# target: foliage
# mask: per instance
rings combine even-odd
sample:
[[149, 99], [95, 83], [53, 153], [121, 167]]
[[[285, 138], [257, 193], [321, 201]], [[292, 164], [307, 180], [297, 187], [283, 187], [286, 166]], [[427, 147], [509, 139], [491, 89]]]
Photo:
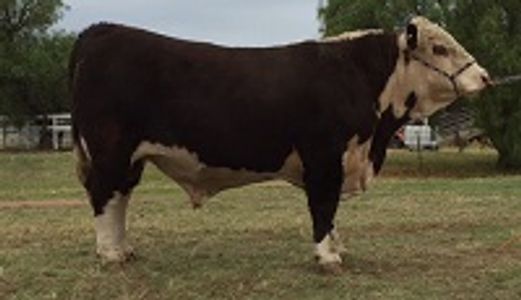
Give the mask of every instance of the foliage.
[[[13, 43], [18, 40], [27, 38], [37, 33], [43, 33], [59, 20], [64, 5], [63, 0], [0, 0], [0, 40]], [[14, 44], [10, 44], [9, 46], [14, 46]]]
[[[82, 197], [85, 193], [83, 187], [79, 184], [73, 167], [74, 161], [72, 152], [60, 153], [51, 152], [43, 154], [39, 152], [33, 153], [0, 153], [0, 182], [10, 183], [0, 185], [0, 203], [4, 201], [23, 200], [68, 199]], [[437, 178], [444, 178], [463, 179], [489, 177], [500, 177], [506, 175], [494, 168], [494, 162], [497, 158], [497, 153], [488, 149], [473, 149], [460, 153], [455, 149], [443, 149], [439, 151], [423, 152], [421, 164], [418, 158], [418, 152], [391, 150], [379, 180], [415, 179], [426, 180]], [[152, 194], [171, 198], [176, 189], [175, 184], [168, 178], [152, 168], [148, 168], [146, 172], [146, 180], [136, 188], [142, 194]]]
[[373, 0], [329, 0], [328, 5], [319, 11], [320, 16], [325, 23], [325, 30], [324, 34], [327, 36], [338, 34], [345, 31], [354, 30], [362, 28], [383, 28], [389, 30], [400, 26], [405, 23], [408, 18], [421, 10], [426, 10], [430, 12], [430, 17], [434, 20], [439, 20], [439, 16], [443, 13], [442, 8], [434, 1], [400, 0], [391, 1]]
[[2, 98], [0, 105], [0, 113], [4, 113], [15, 119], [66, 110], [68, 106], [67, 101], [67, 69], [68, 53], [74, 39], [71, 35], [63, 33], [56, 33], [52, 35], [46, 34], [32, 38], [28, 46], [19, 49], [17, 54], [9, 56], [0, 67], [5, 71], [1, 86], [0, 94]]
[[67, 57], [73, 41], [73, 36], [63, 32], [49, 32], [49, 28], [59, 19], [65, 6], [62, 0], [0, 0], [0, 114], [7, 114], [11, 119], [18, 120], [34, 117], [36, 115], [65, 110], [67, 106], [66, 76], [67, 72]]
[[[451, 0], [444, 1], [406, 0], [330, 0], [327, 6], [321, 9], [320, 14], [325, 26], [324, 35], [332, 35], [344, 31], [360, 28], [379, 27], [390, 29], [398, 27], [412, 14], [422, 14], [445, 26], [476, 58], [492, 75], [507, 75], [521, 72], [521, 13], [521, 2], [514, 0], [499, 1]], [[488, 92], [476, 101], [471, 101], [477, 112], [477, 125], [484, 129], [491, 139], [494, 146], [499, 152], [498, 166], [508, 169], [521, 168], [521, 96], [521, 85], [502, 87]]]

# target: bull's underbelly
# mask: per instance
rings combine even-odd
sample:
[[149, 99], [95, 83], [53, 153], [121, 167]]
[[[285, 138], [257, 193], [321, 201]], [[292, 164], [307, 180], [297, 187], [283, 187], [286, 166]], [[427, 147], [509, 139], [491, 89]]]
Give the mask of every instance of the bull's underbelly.
[[[148, 142], [142, 142], [132, 156], [132, 161], [143, 159], [151, 161], [164, 173], [180, 185], [189, 196], [194, 207], [198, 207], [208, 198], [224, 190], [243, 186], [254, 183], [277, 179], [286, 181], [298, 187], [303, 187], [303, 166], [298, 154], [294, 151], [288, 156], [280, 169], [275, 172], [257, 172], [245, 169], [234, 169], [223, 167], [211, 167], [201, 162], [196, 154], [190, 152], [184, 148], [176, 147], [169, 147], [159, 144], [152, 144]], [[367, 176], [367, 170], [370, 166], [364, 162], [363, 154], [366, 154], [358, 148], [348, 147], [343, 159], [344, 165], [344, 182], [342, 188], [343, 198], [358, 193], [366, 188], [366, 183], [371, 176]]]

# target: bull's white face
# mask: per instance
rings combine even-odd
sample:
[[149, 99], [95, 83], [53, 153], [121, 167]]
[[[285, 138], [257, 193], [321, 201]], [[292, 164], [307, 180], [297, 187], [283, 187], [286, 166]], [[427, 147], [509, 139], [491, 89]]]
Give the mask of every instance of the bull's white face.
[[[448, 105], [461, 96], [466, 96], [478, 93], [489, 85], [490, 81], [487, 71], [476, 62], [473, 56], [468, 53], [447, 31], [423, 17], [415, 17], [409, 23], [406, 30], [398, 36], [400, 55], [395, 71], [391, 77], [385, 91], [380, 100], [384, 109], [392, 103], [396, 116], [401, 116], [406, 112], [405, 101], [409, 93], [414, 92], [417, 98], [416, 104], [410, 113], [411, 118], [423, 118]], [[453, 76], [453, 81], [448, 77]]]

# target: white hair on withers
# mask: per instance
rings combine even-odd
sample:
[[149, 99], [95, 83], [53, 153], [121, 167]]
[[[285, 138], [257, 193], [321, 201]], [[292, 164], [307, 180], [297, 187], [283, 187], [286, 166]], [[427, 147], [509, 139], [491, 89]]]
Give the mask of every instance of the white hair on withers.
[[341, 41], [352, 40], [360, 38], [369, 35], [375, 35], [382, 34], [385, 32], [381, 29], [362, 29], [364, 30], [360, 30], [350, 31], [344, 32], [338, 35], [325, 37], [320, 41], [323, 42], [336, 42]]

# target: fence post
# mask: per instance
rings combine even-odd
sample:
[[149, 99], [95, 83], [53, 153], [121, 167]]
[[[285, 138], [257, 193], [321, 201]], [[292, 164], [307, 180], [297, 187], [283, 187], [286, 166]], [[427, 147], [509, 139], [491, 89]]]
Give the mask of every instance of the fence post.
[[6, 145], [7, 134], [6, 129], [7, 123], [5, 118], [4, 117], [0, 117], [0, 118], [2, 125], [2, 149], [5, 149], [7, 144]]
[[57, 118], [55, 115], [51, 115], [49, 116], [51, 119], [51, 126], [52, 138], [53, 150], [59, 150], [58, 133], [56, 129], [57, 123]]
[[418, 160], [419, 165], [418, 166], [419, 173], [421, 173], [423, 170], [423, 161], [422, 148], [423, 148], [421, 144], [421, 132], [422, 131], [418, 130], [416, 132], [416, 137], [417, 139], [416, 144]]

